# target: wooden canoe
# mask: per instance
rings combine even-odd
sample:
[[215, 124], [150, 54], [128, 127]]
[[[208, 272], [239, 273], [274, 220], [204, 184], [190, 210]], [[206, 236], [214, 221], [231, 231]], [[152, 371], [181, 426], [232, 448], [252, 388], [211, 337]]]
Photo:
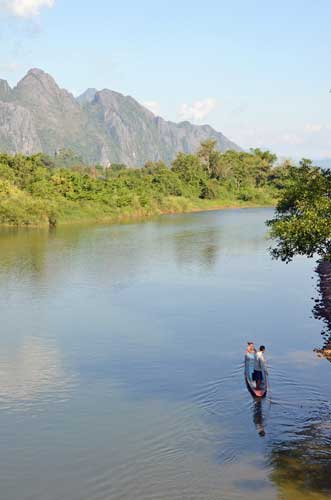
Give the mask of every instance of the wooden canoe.
[[260, 385], [259, 389], [256, 389], [256, 385], [255, 382], [252, 377], [253, 376], [253, 372], [249, 367], [249, 363], [246, 358], [245, 361], [245, 379], [248, 390], [250, 391], [253, 396], [260, 398], [266, 397], [268, 385], [267, 374], [264, 369], [262, 372], [262, 381]]

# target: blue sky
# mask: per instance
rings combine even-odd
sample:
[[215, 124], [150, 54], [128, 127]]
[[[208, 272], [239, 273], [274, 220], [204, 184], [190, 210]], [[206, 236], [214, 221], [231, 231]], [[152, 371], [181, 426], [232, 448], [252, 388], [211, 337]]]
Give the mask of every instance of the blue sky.
[[331, 39], [330, 31], [331, 3], [327, 1], [303, 2], [295, 0], [272, 2], [235, 0], [231, 2], [218, 0], [157, 2], [148, 0], [119, 2], [108, 0], [83, 1], [73, 0], [0, 0], [0, 77], [5, 78], [13, 85], [32, 67], [39, 67], [50, 73], [60, 85], [77, 94], [89, 87], [108, 88], [131, 95], [167, 119], [176, 120], [188, 119], [196, 123], [209, 123], [243, 147], [267, 147], [284, 156], [323, 158], [331, 156]]

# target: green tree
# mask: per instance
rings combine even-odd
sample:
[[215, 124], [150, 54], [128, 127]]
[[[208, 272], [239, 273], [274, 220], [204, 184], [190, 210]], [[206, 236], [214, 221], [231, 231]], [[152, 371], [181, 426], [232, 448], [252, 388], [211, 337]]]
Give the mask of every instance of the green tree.
[[268, 178], [269, 183], [275, 187], [275, 188], [280, 190], [285, 188], [288, 184], [291, 177], [294, 166], [291, 160], [286, 159], [279, 165], [273, 167]]
[[206, 170], [209, 177], [214, 178], [218, 176], [218, 165], [220, 158], [220, 152], [216, 150], [217, 141], [212, 139], [208, 139], [208, 140], [201, 142], [201, 145], [197, 153], [197, 157], [198, 157], [201, 163]]
[[179, 153], [174, 161], [172, 165], [172, 170], [185, 184], [187, 194], [194, 196], [200, 197], [201, 193], [202, 187], [206, 182], [208, 178], [206, 173], [197, 156], [190, 154]]
[[[53, 225], [63, 217], [70, 221], [72, 213], [74, 221], [79, 219], [80, 215], [98, 219], [108, 215], [144, 214], [162, 211], [166, 207], [170, 209], [179, 210], [201, 199], [223, 198], [226, 202], [247, 201], [268, 204], [280, 188], [284, 189], [293, 179], [292, 168], [273, 167], [263, 186], [258, 179], [262, 175], [263, 162], [271, 166], [273, 158], [269, 153], [258, 150], [249, 153], [230, 151], [223, 153], [217, 151], [214, 140], [204, 142], [196, 155], [179, 153], [170, 168], [161, 161], [146, 163], [145, 168], [127, 168], [122, 164], [117, 164], [105, 169], [100, 165], [89, 166], [82, 163], [78, 155], [71, 151], [61, 150], [54, 161], [46, 155], [40, 153], [32, 156], [0, 154], [0, 171], [1, 195], [0, 200], [1, 222], [19, 225], [36, 224], [48, 222]], [[301, 168], [310, 170], [309, 160], [304, 160]]]
[[331, 260], [331, 170], [324, 171], [312, 165], [311, 161], [303, 159], [300, 163], [300, 167], [292, 167], [290, 179], [287, 186], [283, 191], [276, 209], [275, 217], [267, 222], [271, 230], [271, 236], [275, 241], [275, 247], [271, 249], [272, 256], [287, 262], [291, 261], [295, 255], [303, 255], [310, 257], [317, 255], [327, 260]]
[[122, 163], [112, 163], [110, 169], [114, 172], [118, 172], [124, 170], [126, 170], [128, 168], [126, 164]]
[[72, 150], [70, 149], [61, 149], [57, 151], [56, 150], [54, 157], [55, 166], [61, 168], [70, 168], [74, 166], [84, 166], [85, 164], [83, 158], [78, 154]]
[[263, 151], [258, 148], [254, 148], [256, 149], [251, 149], [251, 153], [256, 157], [258, 161], [257, 164], [258, 168], [256, 170], [256, 185], [258, 186], [265, 185], [271, 173], [272, 168], [277, 160], [277, 156], [269, 151], [267, 150]]
[[[158, 190], [162, 194], [166, 196], [182, 196], [185, 192], [185, 188], [181, 180], [175, 171], [171, 170], [163, 164], [160, 164], [156, 167], [152, 168], [152, 186]], [[144, 166], [149, 170], [151, 168], [149, 165], [148, 167]]]

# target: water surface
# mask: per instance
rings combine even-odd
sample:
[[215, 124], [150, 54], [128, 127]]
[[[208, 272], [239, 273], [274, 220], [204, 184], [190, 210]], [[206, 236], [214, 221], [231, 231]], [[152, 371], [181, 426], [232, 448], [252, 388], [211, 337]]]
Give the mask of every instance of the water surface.
[[[270, 260], [264, 221], [272, 216], [272, 210], [250, 209], [167, 216], [148, 222], [127, 225], [59, 228], [55, 231], [35, 230], [26, 231], [4, 230], [0, 231], [0, 300], [1, 322], [0, 357], [0, 426], [2, 441], [0, 456], [1, 499], [10, 500], [145, 500], [320, 499], [331, 498], [331, 442], [330, 363], [317, 357], [312, 348], [320, 346], [322, 325], [312, 317], [315, 277], [313, 260], [298, 259], [289, 265]], [[242, 360], [246, 341], [266, 344], [270, 367], [271, 391], [263, 403], [253, 400], [244, 385]]]

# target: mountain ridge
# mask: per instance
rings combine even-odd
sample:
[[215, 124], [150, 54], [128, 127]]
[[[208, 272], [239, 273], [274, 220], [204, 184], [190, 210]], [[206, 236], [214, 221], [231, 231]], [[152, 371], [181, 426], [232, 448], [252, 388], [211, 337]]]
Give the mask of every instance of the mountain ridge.
[[68, 90], [60, 88], [52, 76], [38, 68], [32, 68], [12, 89], [6, 80], [0, 80], [0, 150], [4, 152], [28, 154], [42, 152], [52, 155], [60, 149], [71, 149], [82, 156], [87, 163], [99, 163], [106, 166], [114, 162], [125, 163], [129, 166], [142, 166], [148, 161], [163, 161], [170, 164], [178, 152], [192, 153], [196, 151], [203, 140], [215, 138], [218, 150], [225, 151], [229, 149], [240, 150], [238, 146], [208, 125], [195, 125], [187, 121], [176, 123], [155, 115], [134, 98], [109, 89], [100, 90], [89, 88], [76, 98]]

